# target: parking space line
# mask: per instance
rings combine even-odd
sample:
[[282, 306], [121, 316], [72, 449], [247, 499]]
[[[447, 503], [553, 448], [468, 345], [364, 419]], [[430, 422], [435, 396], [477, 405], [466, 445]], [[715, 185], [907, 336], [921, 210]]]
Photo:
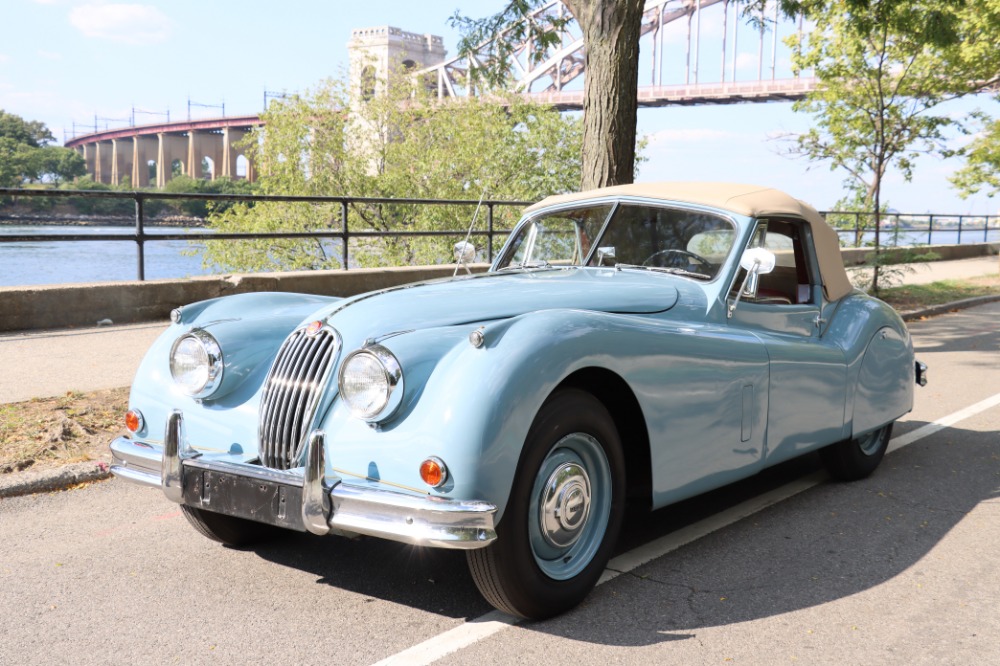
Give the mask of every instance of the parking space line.
[[[597, 584], [600, 585], [649, 562], [820, 484], [828, 478], [826, 472], [815, 472], [645, 544], [612, 559]], [[518, 623], [518, 619], [498, 611], [492, 611], [378, 662], [374, 666], [406, 665], [413, 666], [424, 666], [482, 640]], [[887, 451], [892, 452], [914, 443], [952, 425], [1000, 405], [1000, 392], [979, 402], [891, 440]]]

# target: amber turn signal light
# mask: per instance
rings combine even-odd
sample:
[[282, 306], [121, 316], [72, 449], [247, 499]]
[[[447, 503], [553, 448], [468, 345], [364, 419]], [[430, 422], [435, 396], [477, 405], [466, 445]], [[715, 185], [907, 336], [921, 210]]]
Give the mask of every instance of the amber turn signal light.
[[422, 462], [420, 468], [420, 475], [423, 481], [429, 485], [436, 488], [444, 484], [448, 475], [446, 466], [442, 460], [436, 457], [430, 457]]
[[130, 432], [135, 433], [142, 429], [144, 423], [144, 419], [142, 415], [138, 410], [130, 409], [125, 415], [125, 426]]

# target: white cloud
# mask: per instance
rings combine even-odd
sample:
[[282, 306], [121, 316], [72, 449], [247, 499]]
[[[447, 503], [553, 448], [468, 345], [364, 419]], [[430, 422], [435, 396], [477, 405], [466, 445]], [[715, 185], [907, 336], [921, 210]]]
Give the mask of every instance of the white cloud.
[[39, 58], [53, 61], [57, 61], [62, 60], [62, 54], [58, 52], [52, 51], [43, 50], [39, 50], [36, 52]]
[[0, 54], [0, 65], [6, 64], [10, 62], [12, 58], [8, 55], [1, 53]]
[[159, 43], [169, 39], [173, 23], [162, 11], [150, 5], [130, 4], [88, 4], [73, 8], [69, 16], [71, 24], [86, 36], [135, 45]]

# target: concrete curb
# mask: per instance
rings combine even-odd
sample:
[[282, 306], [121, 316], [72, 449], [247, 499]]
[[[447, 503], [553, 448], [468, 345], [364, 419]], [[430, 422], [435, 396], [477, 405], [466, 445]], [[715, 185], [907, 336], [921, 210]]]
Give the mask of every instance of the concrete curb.
[[934, 316], [947, 313], [954, 310], [959, 310], [995, 302], [1000, 300], [1000, 295], [986, 295], [988, 296], [975, 297], [952, 302], [921, 309], [904, 312], [900, 314], [904, 321], [912, 321], [927, 317]]
[[[64, 490], [77, 484], [107, 479], [112, 476], [106, 463], [102, 461], [70, 464], [59, 468], [30, 472], [21, 472], [0, 476], [0, 499], [38, 493]], [[1000, 301], [1000, 295], [991, 295], [960, 300], [927, 308], [900, 313], [905, 322], [947, 313], [951, 311], [973, 307], [993, 302]]]
[[38, 493], [64, 490], [78, 484], [102, 480], [112, 477], [106, 462], [91, 461], [87, 462], [69, 464], [58, 468], [35, 471], [19, 472], [0, 476], [0, 499]]

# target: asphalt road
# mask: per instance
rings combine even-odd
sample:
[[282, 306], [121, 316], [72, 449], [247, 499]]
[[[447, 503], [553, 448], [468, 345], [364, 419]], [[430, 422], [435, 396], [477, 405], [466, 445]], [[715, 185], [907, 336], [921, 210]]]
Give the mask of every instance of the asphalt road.
[[[115, 480], [65, 492], [0, 500], [0, 664], [264, 664], [371, 664], [419, 645], [436, 646], [458, 635], [466, 645], [443, 659], [448, 664], [781, 664], [945, 664], [1000, 663], [1000, 404], [1000, 303], [911, 324], [919, 358], [931, 366], [930, 385], [917, 391], [916, 409], [896, 425], [896, 442], [943, 418], [957, 414], [958, 421], [890, 454], [872, 478], [847, 485], [820, 480], [812, 457], [775, 469], [736, 486], [630, 521], [621, 544], [622, 562], [637, 548], [673, 539], [682, 545], [599, 586], [580, 608], [548, 622], [501, 627], [476, 641], [470, 631], [498, 617], [477, 594], [460, 553], [416, 549], [373, 539], [356, 541], [300, 535], [254, 550], [226, 549], [197, 535], [161, 493]], [[804, 491], [713, 531], [733, 510], [787, 489], [805, 476]]]

